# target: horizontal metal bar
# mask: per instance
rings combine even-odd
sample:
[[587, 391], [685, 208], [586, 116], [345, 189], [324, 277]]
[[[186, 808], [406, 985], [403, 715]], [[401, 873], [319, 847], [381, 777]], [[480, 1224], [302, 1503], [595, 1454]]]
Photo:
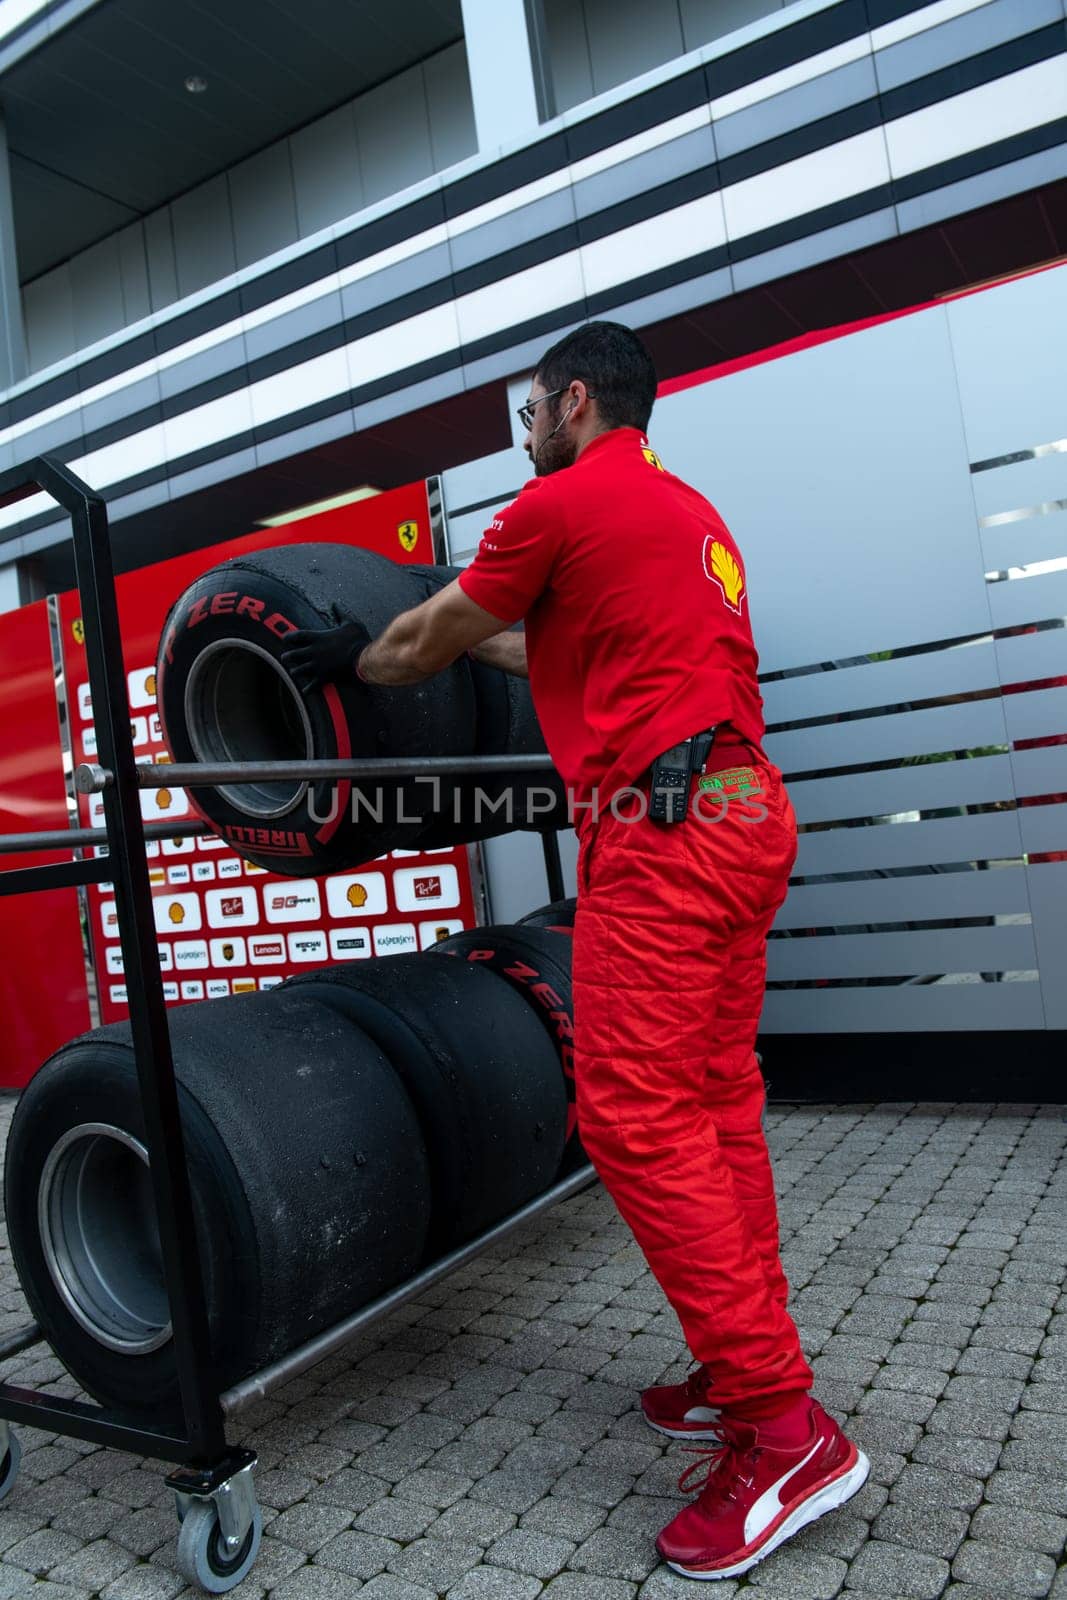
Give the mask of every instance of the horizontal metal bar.
[[[312, 781], [333, 779], [426, 777], [471, 774], [516, 773], [553, 770], [553, 762], [547, 754], [497, 755], [351, 760], [316, 760], [264, 762], [139, 764], [135, 771], [141, 788], [208, 787], [251, 781]], [[110, 784], [112, 775], [107, 769], [94, 764], [80, 764], [75, 771], [75, 786], [82, 794], [99, 792]]]
[[18, 894], [82, 885], [106, 880], [109, 876], [108, 859], [101, 857], [36, 867], [0, 870], [0, 897]]
[[30, 1323], [0, 1338], [0, 1361], [7, 1359], [44, 1340], [44, 1336], [36, 1323]]
[[528, 1221], [595, 1182], [597, 1174], [589, 1164], [569, 1176], [472, 1241], [435, 1262], [404, 1283], [270, 1365], [242, 1380], [221, 1395], [220, 1404], [227, 1417], [266, 1397], [278, 1387], [340, 1350], [361, 1332], [417, 1296], [461, 1266], [510, 1235]]
[[[77, 828], [0, 835], [0, 855], [43, 850], [84, 847], [108, 844], [107, 828]], [[185, 822], [167, 821], [144, 824], [144, 837], [149, 840], [156, 840], [203, 835], [212, 832], [206, 824], [196, 819], [189, 819]]]
[[117, 1417], [102, 1408], [7, 1384], [0, 1384], [0, 1416], [10, 1424], [18, 1424], [106, 1445], [163, 1461], [189, 1461], [191, 1453], [189, 1441], [181, 1435], [149, 1423], [137, 1425]]

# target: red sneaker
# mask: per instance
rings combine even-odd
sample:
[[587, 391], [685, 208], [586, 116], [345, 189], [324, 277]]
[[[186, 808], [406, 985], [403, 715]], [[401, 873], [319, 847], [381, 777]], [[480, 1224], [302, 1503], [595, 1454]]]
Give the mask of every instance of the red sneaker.
[[[709, 1461], [707, 1479], [698, 1499], [679, 1513], [657, 1538], [657, 1549], [675, 1572], [696, 1579], [711, 1579], [741, 1575], [808, 1524], [850, 1499], [864, 1484], [871, 1468], [868, 1460], [814, 1400], [805, 1399], [809, 1411], [807, 1431], [802, 1443], [783, 1448], [760, 1440], [770, 1437], [770, 1425], [745, 1423], [723, 1415], [717, 1428], [724, 1447]], [[684, 1490], [687, 1479], [702, 1463], [691, 1466], [678, 1482]]]
[[641, 1392], [641, 1405], [646, 1421], [656, 1431], [674, 1439], [695, 1440], [713, 1435], [713, 1448], [718, 1448], [720, 1442], [715, 1435], [721, 1413], [720, 1408], [709, 1404], [707, 1371], [701, 1364], [682, 1384], [652, 1387]]

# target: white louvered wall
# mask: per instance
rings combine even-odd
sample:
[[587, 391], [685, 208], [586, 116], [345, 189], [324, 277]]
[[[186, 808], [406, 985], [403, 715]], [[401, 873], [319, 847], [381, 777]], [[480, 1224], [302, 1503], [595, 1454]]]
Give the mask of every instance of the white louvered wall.
[[[786, 1033], [1038, 1029], [1067, 1027], [1067, 741], [1067, 689], [1067, 267], [1059, 267], [672, 394], [658, 403], [649, 433], [665, 464], [708, 494], [731, 526], [746, 558], [772, 757], [785, 772], [802, 830], [795, 880], [772, 937], [764, 1031]], [[517, 449], [457, 469], [443, 478], [454, 559], [467, 560], [493, 508], [469, 509], [494, 499], [504, 504], [527, 473]], [[545, 896], [529, 854], [500, 841], [491, 864], [491, 891], [529, 907]]]

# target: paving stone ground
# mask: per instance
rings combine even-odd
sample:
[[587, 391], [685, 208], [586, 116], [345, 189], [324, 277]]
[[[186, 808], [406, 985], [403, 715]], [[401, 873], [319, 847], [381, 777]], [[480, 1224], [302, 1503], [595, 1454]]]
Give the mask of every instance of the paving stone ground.
[[[701, 1586], [672, 1574], [655, 1556], [654, 1533], [684, 1504], [675, 1480], [692, 1458], [645, 1427], [636, 1404], [640, 1386], [680, 1380], [690, 1368], [677, 1323], [614, 1207], [599, 1184], [549, 1212], [242, 1417], [233, 1437], [258, 1451], [257, 1487], [266, 1527], [259, 1561], [235, 1594], [241, 1600], [535, 1600], [726, 1600], [749, 1589], [754, 1600], [936, 1600], [1067, 1600], [1067, 1125], [1062, 1106], [882, 1104], [772, 1108], [769, 1118], [793, 1308], [823, 1401], [872, 1459], [871, 1481], [850, 1504], [811, 1527], [740, 1580]], [[22, 1429], [23, 1472], [0, 1511], [0, 1600], [194, 1600], [175, 1567], [176, 1523], [161, 1466], [83, 1443]], [[4, 1375], [26, 1385], [77, 1392], [43, 1346], [7, 1363]], [[0, 1236], [0, 1335], [27, 1320], [4, 1234]], [[14, 1103], [0, 1101], [0, 1138]]]

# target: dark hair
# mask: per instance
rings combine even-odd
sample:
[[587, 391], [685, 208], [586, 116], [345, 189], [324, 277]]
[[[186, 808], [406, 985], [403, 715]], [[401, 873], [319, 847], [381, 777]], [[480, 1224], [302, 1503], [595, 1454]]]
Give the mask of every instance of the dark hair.
[[591, 397], [596, 398], [601, 416], [609, 427], [631, 426], [644, 431], [647, 427], [655, 397], [657, 383], [655, 368], [647, 348], [632, 330], [619, 323], [601, 321], [589, 323], [566, 335], [547, 351], [536, 368], [535, 376], [548, 393], [563, 388], [576, 379], [585, 383]]

